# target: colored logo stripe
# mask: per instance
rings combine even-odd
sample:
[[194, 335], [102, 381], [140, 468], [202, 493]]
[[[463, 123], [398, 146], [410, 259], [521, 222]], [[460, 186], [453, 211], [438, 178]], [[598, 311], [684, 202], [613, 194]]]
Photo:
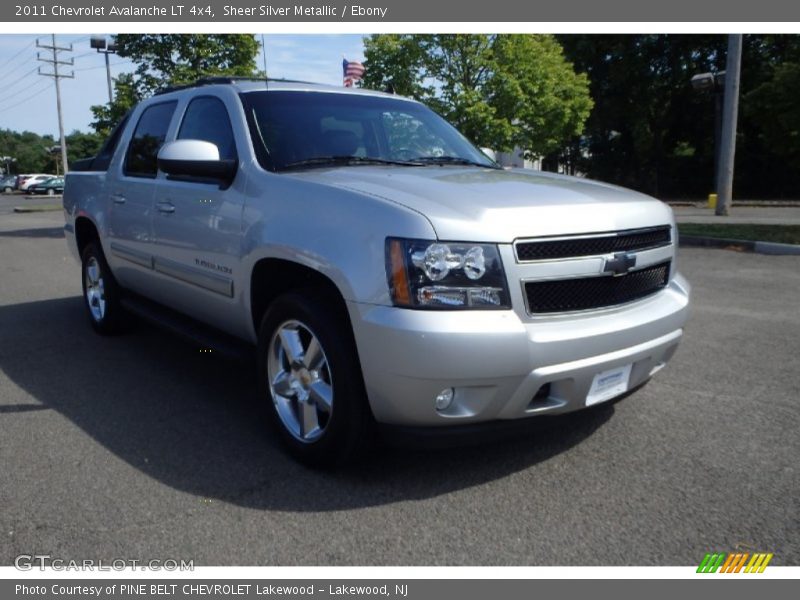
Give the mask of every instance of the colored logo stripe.
[[704, 557], [697, 569], [696, 573], [715, 573], [719, 570], [720, 573], [739, 573], [744, 568], [744, 573], [763, 573], [769, 563], [774, 555], [771, 553], [756, 553], [751, 555], [748, 553], [707, 553]]
[[726, 557], [726, 553], [707, 553], [697, 570], [698, 573], [714, 573], [722, 564]]
[[750, 562], [743, 572], [747, 573], [762, 573], [773, 556], [773, 554], [765, 554], [754, 554]]

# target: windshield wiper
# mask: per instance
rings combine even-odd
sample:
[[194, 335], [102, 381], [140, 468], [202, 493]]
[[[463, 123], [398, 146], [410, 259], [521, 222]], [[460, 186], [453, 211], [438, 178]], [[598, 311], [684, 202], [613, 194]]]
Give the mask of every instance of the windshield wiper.
[[415, 157], [412, 161], [432, 165], [445, 165], [449, 164], [456, 165], [464, 165], [475, 166], [484, 168], [499, 169], [501, 167], [472, 160], [456, 156], [448, 156], [427, 156]]
[[419, 161], [409, 161], [393, 160], [371, 157], [351, 156], [343, 155], [341, 156], [329, 156], [315, 157], [292, 162], [282, 166], [282, 169], [309, 167], [332, 165], [388, 165], [411, 166], [423, 166], [423, 163]]

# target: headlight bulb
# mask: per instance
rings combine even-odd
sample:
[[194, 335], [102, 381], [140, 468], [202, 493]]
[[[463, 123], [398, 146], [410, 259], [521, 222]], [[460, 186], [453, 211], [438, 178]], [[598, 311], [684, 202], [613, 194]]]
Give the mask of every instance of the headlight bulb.
[[486, 273], [486, 263], [483, 248], [478, 246], [476, 246], [469, 249], [465, 255], [463, 269], [467, 277], [471, 280], [478, 280]]
[[451, 270], [460, 268], [464, 262], [461, 256], [452, 253], [450, 247], [444, 244], [435, 243], [428, 246], [423, 254], [417, 252], [412, 256], [412, 260], [415, 265], [423, 269], [429, 280], [434, 281], [439, 281], [447, 277]]

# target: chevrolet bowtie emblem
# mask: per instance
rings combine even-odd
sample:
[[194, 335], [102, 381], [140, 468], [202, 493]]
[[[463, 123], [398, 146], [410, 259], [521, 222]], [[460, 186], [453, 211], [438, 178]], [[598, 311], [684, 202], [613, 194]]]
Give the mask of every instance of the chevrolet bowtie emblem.
[[616, 254], [611, 258], [605, 260], [604, 272], [611, 272], [615, 277], [625, 275], [636, 265], [636, 256], [625, 252]]

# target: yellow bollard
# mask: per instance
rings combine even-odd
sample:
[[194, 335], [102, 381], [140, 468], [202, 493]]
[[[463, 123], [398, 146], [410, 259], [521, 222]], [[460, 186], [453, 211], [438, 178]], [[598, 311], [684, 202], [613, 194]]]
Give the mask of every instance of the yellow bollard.
[[708, 195], [708, 208], [713, 209], [717, 208], [716, 207], [718, 198], [717, 194], [713, 193]]

